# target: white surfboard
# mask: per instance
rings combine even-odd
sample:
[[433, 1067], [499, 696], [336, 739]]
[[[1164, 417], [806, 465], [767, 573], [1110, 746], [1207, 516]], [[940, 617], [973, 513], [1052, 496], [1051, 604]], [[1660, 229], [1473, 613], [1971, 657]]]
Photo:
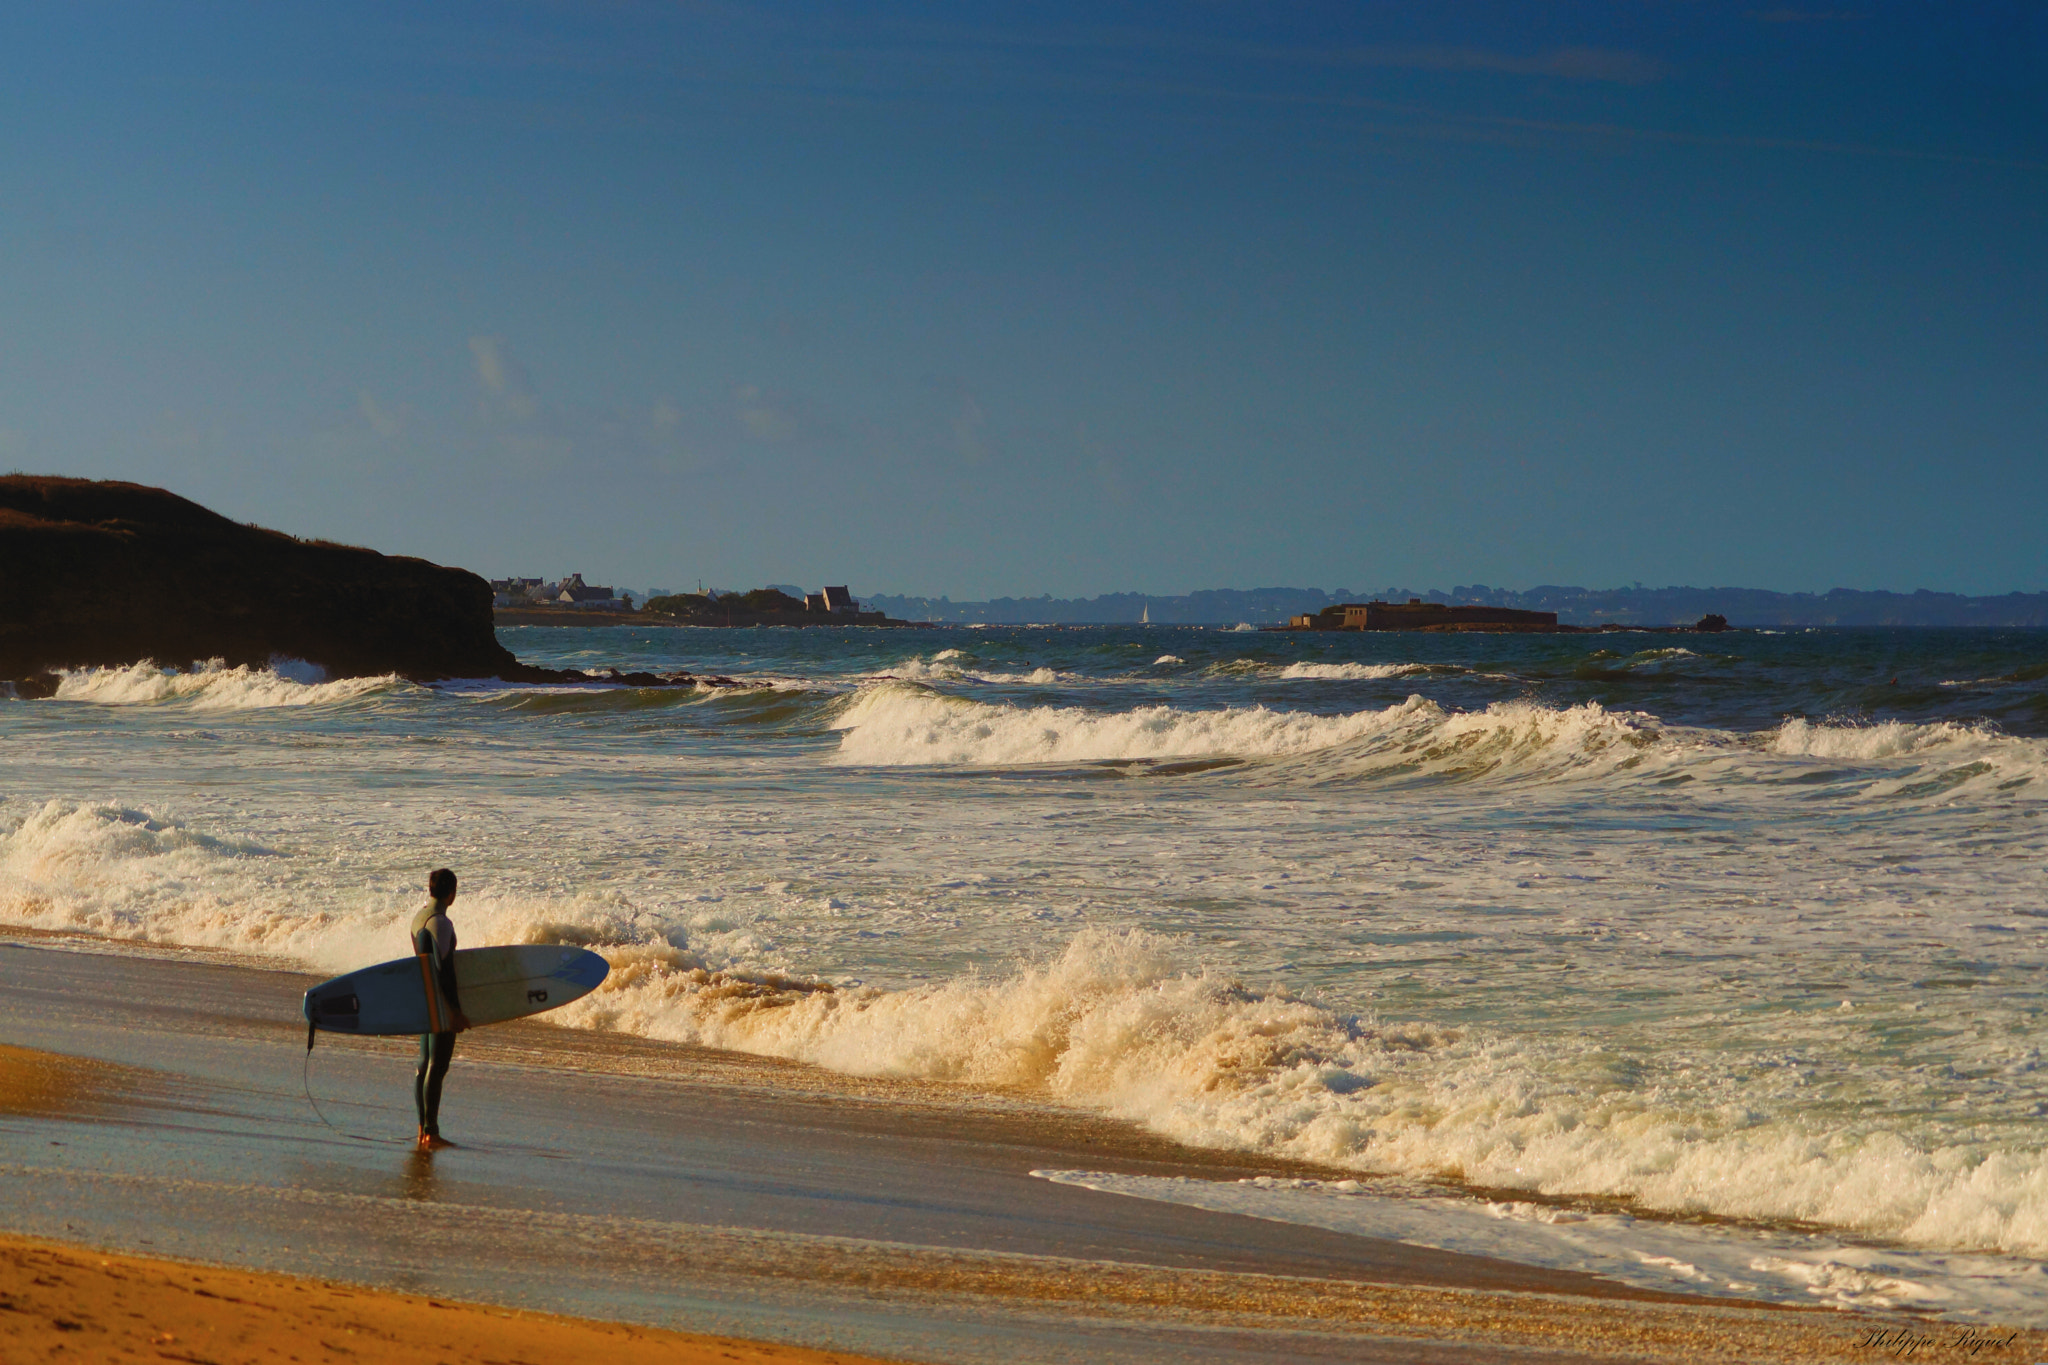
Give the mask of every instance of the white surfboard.
[[[479, 1026], [537, 1014], [585, 996], [606, 978], [609, 968], [602, 957], [585, 949], [559, 945], [515, 945], [456, 950], [453, 958], [458, 994], [470, 1025]], [[438, 1031], [438, 992], [430, 992], [425, 961], [415, 954], [333, 978], [305, 992], [302, 1009], [311, 1028], [368, 1035], [417, 1034]]]

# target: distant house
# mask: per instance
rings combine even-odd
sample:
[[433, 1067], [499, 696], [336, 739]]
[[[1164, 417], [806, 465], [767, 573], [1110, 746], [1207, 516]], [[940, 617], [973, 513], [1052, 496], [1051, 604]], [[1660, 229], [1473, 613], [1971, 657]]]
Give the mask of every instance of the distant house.
[[858, 604], [851, 596], [847, 586], [824, 586], [816, 596], [821, 604], [817, 607], [811, 607], [812, 597], [806, 596], [806, 609], [821, 610], [835, 614], [858, 614]]
[[503, 579], [490, 580], [493, 596], [494, 606], [504, 607], [529, 603], [538, 595], [544, 583], [541, 578], [512, 577]]
[[540, 592], [544, 600], [555, 604], [583, 609], [632, 610], [630, 598], [621, 596], [611, 587], [586, 584], [579, 573], [572, 573], [557, 583], [544, 585]]

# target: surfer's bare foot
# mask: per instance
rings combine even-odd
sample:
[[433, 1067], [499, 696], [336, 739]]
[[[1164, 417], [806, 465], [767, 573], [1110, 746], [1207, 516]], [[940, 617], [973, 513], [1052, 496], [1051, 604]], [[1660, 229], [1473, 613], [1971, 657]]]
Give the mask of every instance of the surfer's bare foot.
[[457, 1144], [437, 1134], [424, 1134], [419, 1140], [419, 1146], [426, 1150], [431, 1151], [455, 1147]]

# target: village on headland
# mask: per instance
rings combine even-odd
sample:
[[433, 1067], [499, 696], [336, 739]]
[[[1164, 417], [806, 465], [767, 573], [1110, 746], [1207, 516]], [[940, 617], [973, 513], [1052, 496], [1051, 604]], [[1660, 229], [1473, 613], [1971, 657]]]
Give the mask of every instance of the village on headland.
[[[712, 589], [689, 593], [649, 592], [637, 602], [632, 591], [587, 583], [579, 572], [554, 580], [518, 577], [491, 580], [494, 622], [499, 625], [578, 626], [606, 625], [751, 627], [766, 626], [909, 626], [940, 623], [908, 621], [863, 608], [846, 586], [826, 586], [814, 593], [783, 584], [739, 592]], [[1312, 613], [1294, 613], [1285, 624], [1262, 627], [1269, 631], [1399, 631], [1513, 633], [1585, 633], [1611, 630], [1716, 631], [1729, 629], [1725, 617], [1711, 613], [1695, 624], [1654, 627], [1615, 624], [1585, 625], [1559, 624], [1557, 612], [1429, 601], [1412, 597], [1403, 603], [1381, 601], [1337, 603]], [[1138, 624], [1150, 624], [1148, 610]]]
[[690, 593], [650, 592], [636, 605], [632, 592], [586, 583], [580, 573], [571, 573], [556, 581], [522, 577], [491, 580], [494, 621], [500, 625], [582, 626], [605, 625], [752, 627], [757, 626], [909, 626], [917, 623], [894, 619], [879, 611], [864, 611], [845, 585], [826, 585], [815, 593], [778, 586], [735, 592], [713, 589]]

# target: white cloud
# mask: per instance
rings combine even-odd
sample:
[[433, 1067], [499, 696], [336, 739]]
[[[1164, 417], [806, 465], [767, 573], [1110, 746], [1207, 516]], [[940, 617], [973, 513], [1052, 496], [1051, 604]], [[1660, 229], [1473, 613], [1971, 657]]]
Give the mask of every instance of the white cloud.
[[477, 378], [485, 393], [480, 412], [487, 420], [498, 417], [508, 417], [517, 422], [531, 422], [538, 415], [540, 408], [538, 397], [524, 368], [508, 351], [501, 336], [473, 336], [468, 341], [474, 357]]
[[803, 424], [799, 415], [785, 397], [772, 393], [752, 384], [741, 384], [732, 390], [735, 415], [744, 434], [751, 440], [767, 443], [780, 443], [795, 439], [801, 432]]
[[395, 439], [405, 428], [405, 415], [401, 412], [384, 407], [368, 389], [358, 391], [357, 411], [366, 425], [378, 436], [386, 440]]

